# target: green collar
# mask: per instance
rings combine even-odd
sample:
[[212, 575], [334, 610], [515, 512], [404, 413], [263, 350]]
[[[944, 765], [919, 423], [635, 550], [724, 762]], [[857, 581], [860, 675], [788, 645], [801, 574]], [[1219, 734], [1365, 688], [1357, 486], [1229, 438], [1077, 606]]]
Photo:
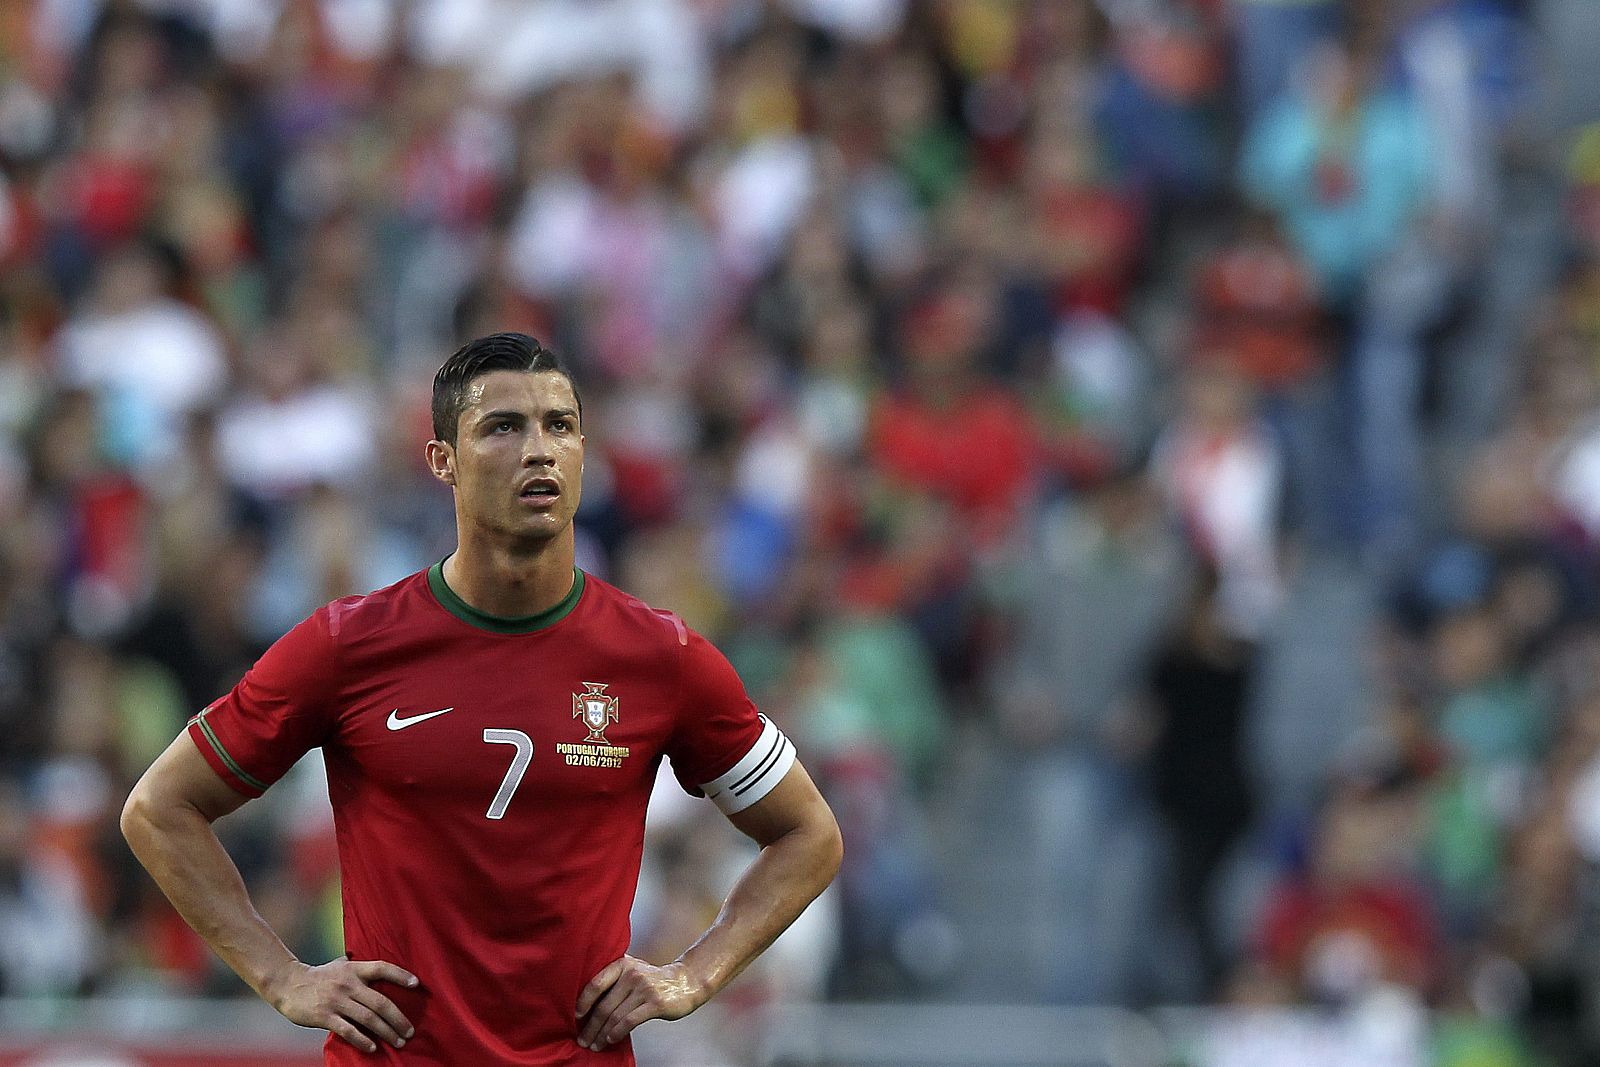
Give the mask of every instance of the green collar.
[[533, 615], [519, 618], [510, 618], [490, 614], [473, 607], [460, 598], [448, 585], [443, 575], [443, 559], [428, 569], [428, 585], [442, 607], [463, 621], [478, 628], [500, 634], [526, 634], [544, 629], [564, 619], [579, 603], [585, 584], [585, 573], [574, 566], [574, 579], [571, 589], [563, 599], [551, 608]]

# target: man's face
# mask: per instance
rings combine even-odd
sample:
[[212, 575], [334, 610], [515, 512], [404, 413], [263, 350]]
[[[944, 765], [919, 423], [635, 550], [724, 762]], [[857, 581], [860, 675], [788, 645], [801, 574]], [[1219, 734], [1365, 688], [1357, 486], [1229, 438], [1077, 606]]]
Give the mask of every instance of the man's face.
[[450, 460], [458, 513], [470, 524], [492, 533], [533, 542], [549, 539], [569, 529], [580, 500], [584, 444], [575, 397], [570, 382], [562, 373], [503, 370], [487, 372], [469, 383], [453, 450], [448, 446], [430, 445], [430, 459], [437, 473], [444, 459]]

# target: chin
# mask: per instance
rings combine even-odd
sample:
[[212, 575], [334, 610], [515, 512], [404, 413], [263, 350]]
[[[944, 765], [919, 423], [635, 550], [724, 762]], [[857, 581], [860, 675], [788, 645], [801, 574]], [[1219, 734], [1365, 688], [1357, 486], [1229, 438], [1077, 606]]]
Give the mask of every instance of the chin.
[[510, 532], [513, 536], [534, 541], [551, 541], [571, 526], [571, 517], [536, 517], [514, 524]]

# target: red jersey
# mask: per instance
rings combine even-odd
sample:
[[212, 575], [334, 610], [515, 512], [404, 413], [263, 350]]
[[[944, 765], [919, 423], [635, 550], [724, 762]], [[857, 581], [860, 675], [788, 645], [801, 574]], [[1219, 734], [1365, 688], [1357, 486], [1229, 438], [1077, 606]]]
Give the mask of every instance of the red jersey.
[[578, 571], [570, 595], [542, 615], [513, 620], [478, 613], [448, 589], [439, 564], [387, 588], [328, 603], [278, 641], [228, 694], [195, 717], [187, 731], [214, 770], [238, 792], [256, 797], [312, 747], [324, 749], [340, 859], [347, 952], [352, 959], [387, 959], [419, 977], [419, 990], [379, 985], [417, 1028], [402, 1050], [381, 1044], [374, 1058], [331, 1036], [325, 1047], [328, 1064], [390, 1063], [522, 1067], [633, 1064], [627, 1041], [598, 1054], [577, 1046], [576, 1001], [584, 984], [630, 945], [629, 917], [640, 867], [646, 807], [660, 758], [669, 757], [678, 780], [731, 814], [767, 795], [794, 762], [793, 747], [755, 708], [725, 657], [679, 620]]

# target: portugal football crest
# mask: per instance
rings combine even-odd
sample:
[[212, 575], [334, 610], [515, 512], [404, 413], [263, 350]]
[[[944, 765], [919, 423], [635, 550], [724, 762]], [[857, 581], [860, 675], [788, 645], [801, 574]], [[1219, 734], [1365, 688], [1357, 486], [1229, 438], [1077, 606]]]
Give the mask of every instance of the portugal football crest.
[[619, 720], [619, 698], [605, 694], [608, 683], [584, 682], [587, 692], [573, 695], [574, 708], [573, 717], [580, 718], [589, 731], [584, 743], [610, 744], [604, 733], [608, 725]]

